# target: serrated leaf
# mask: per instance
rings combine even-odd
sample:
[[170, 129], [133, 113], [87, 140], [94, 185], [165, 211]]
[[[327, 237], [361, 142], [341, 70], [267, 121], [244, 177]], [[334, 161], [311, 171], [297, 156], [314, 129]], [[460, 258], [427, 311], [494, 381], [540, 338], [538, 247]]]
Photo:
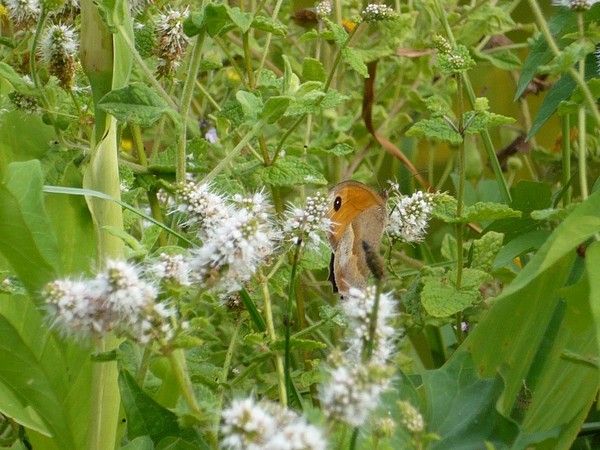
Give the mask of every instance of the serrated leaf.
[[489, 271], [496, 256], [502, 247], [504, 236], [504, 234], [491, 231], [473, 242], [473, 254], [471, 266], [476, 267], [481, 270], [485, 271]]
[[506, 218], [521, 217], [521, 211], [514, 210], [505, 204], [490, 202], [479, 202], [464, 208], [462, 218], [457, 217], [457, 204], [456, 199], [448, 195], [440, 195], [435, 200], [432, 214], [434, 217], [447, 223], [462, 223], [486, 221], [491, 221]]
[[248, 31], [253, 21], [252, 15], [243, 11], [241, 11], [239, 7], [227, 7], [227, 13], [232, 22], [244, 33]]
[[143, 127], [148, 127], [158, 121], [162, 115], [169, 112], [173, 112], [162, 98], [149, 87], [141, 83], [133, 83], [123, 88], [111, 91], [104, 96], [98, 103], [98, 107], [104, 111], [112, 115], [120, 122], [138, 124]]
[[348, 34], [343, 27], [337, 24], [326, 18], [323, 18], [323, 20], [327, 26], [327, 28], [331, 31], [333, 39], [340, 47], [345, 44], [348, 37]]
[[326, 73], [323, 64], [318, 59], [307, 57], [309, 58], [304, 58], [302, 65], [302, 78], [306, 81], [317, 81], [324, 82], [326, 78]]
[[476, 269], [464, 268], [462, 274], [462, 282], [459, 290], [456, 285], [456, 271], [452, 270], [442, 276], [427, 276], [423, 277], [423, 288], [421, 292], [421, 303], [429, 315], [440, 318], [449, 317], [477, 303], [481, 298], [481, 294], [479, 290], [480, 285], [492, 277], [485, 272]]
[[292, 156], [288, 156], [278, 159], [273, 165], [259, 168], [257, 174], [262, 181], [273, 186], [294, 186], [303, 184], [326, 185], [327, 181], [321, 173], [315, 168], [300, 158]]
[[498, 126], [514, 123], [516, 119], [498, 114], [492, 113], [488, 111], [476, 111], [472, 110], [464, 113], [463, 117], [463, 121], [465, 125], [465, 133], [470, 134], [477, 134], [487, 129]]
[[274, 123], [282, 117], [285, 113], [289, 105], [292, 100], [292, 97], [286, 96], [273, 96], [268, 99], [265, 103], [261, 113], [260, 118], [271, 124]]
[[348, 97], [341, 94], [337, 91], [331, 89], [325, 94], [321, 91], [314, 90], [307, 93], [300, 98], [298, 98], [291, 104], [286, 113], [286, 116], [294, 116], [308, 114], [314, 114], [324, 110], [334, 108], [345, 101]]
[[453, 145], [459, 145], [462, 141], [462, 137], [443, 117], [436, 117], [429, 119], [423, 119], [412, 126], [406, 133], [407, 136], [428, 138], [429, 139], [448, 142]]
[[258, 15], [254, 17], [251, 26], [262, 31], [268, 32], [274, 35], [279, 36], [286, 36], [287, 32], [287, 27], [279, 21], [267, 16]]
[[256, 119], [263, 109], [263, 102], [259, 97], [252, 93], [245, 91], [238, 91], [236, 94], [236, 98], [240, 105], [244, 115], [246, 119]]
[[342, 60], [347, 63], [350, 67], [360, 74], [362, 77], [367, 78], [369, 77], [368, 70], [363, 58], [362, 54], [358, 51], [352, 48], [348, 47], [344, 47], [342, 50]]

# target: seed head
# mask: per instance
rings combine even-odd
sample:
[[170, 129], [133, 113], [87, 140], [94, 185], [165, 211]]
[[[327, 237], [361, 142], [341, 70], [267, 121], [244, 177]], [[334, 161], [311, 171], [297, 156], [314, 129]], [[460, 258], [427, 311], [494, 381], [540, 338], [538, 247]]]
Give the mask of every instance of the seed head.
[[60, 86], [67, 90], [71, 89], [75, 72], [76, 56], [78, 46], [77, 37], [74, 28], [68, 25], [59, 24], [57, 25], [51, 25], [47, 30], [41, 42], [40, 51], [42, 60], [48, 65], [50, 73], [58, 78]]
[[188, 39], [183, 30], [183, 22], [188, 13], [187, 7], [184, 11], [170, 8], [163, 13], [158, 15], [156, 22], [156, 29], [158, 41], [157, 54], [159, 60], [158, 62], [157, 73], [159, 77], [171, 77], [179, 65], [182, 59], [188, 44]]

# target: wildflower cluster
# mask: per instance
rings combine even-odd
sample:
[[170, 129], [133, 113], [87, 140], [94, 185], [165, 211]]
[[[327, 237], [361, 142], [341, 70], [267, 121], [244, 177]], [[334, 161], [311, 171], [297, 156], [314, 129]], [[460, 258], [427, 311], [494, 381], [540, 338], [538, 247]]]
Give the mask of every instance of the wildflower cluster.
[[425, 425], [423, 417], [419, 411], [408, 401], [398, 401], [398, 405], [401, 415], [400, 421], [408, 431], [412, 433], [416, 434], [420, 433], [424, 431]]
[[60, 86], [66, 89], [71, 89], [76, 68], [75, 64], [78, 44], [74, 28], [68, 25], [60, 24], [50, 26], [47, 30], [41, 42], [40, 52], [42, 59], [48, 66], [50, 73], [58, 78]]
[[325, 450], [328, 445], [320, 429], [307, 423], [305, 419], [291, 411], [271, 402], [257, 402], [252, 398], [234, 400], [222, 414], [222, 428], [223, 438], [220, 446], [226, 449], [237, 450]]
[[[10, 101], [16, 109], [20, 110], [29, 114], [33, 114], [39, 111], [39, 103], [36, 97], [23, 92], [15, 91], [9, 92], [8, 97]], [[25, 84], [33, 91], [34, 87], [33, 83], [28, 75], [22, 77]]]
[[[321, 403], [328, 416], [356, 427], [364, 424], [373, 410], [377, 407], [380, 396], [389, 386], [392, 370], [388, 363], [394, 349], [393, 341], [396, 333], [390, 322], [395, 314], [394, 301], [390, 294], [378, 293], [375, 287], [369, 287], [363, 291], [354, 288], [350, 289], [348, 298], [344, 300], [343, 307], [349, 323], [349, 334], [346, 339], [348, 349], [345, 354], [334, 354], [331, 359], [332, 366], [329, 370], [330, 379], [321, 392]], [[372, 352], [371, 357], [365, 358], [365, 350], [370, 337], [370, 326], [377, 294], [379, 298], [377, 319], [372, 342]]]
[[315, 13], [320, 17], [324, 17], [329, 16], [332, 12], [332, 6], [331, 1], [327, 0], [325, 0], [318, 2], [315, 6]]
[[390, 7], [386, 5], [382, 4], [368, 4], [364, 9], [361, 14], [362, 19], [366, 22], [369, 23], [380, 21], [389, 20], [395, 17], [395, 11]]
[[100, 336], [110, 332], [129, 337], [144, 345], [155, 340], [166, 343], [174, 339], [177, 328], [176, 312], [163, 302], [158, 301], [158, 289], [154, 284], [143, 279], [139, 268], [122, 261], [109, 261], [105, 270], [92, 279], [82, 280], [62, 279], [49, 283], [44, 290], [44, 296], [52, 314], [53, 324], [66, 334], [86, 337], [95, 335]]
[[304, 209], [295, 207], [291, 207], [287, 214], [287, 217], [283, 225], [283, 232], [285, 237], [290, 239], [294, 244], [299, 245], [308, 239], [312, 245], [317, 246], [321, 241], [320, 236], [325, 232], [329, 231], [332, 225], [331, 221], [328, 217], [328, 210], [329, 206], [327, 196], [321, 193], [317, 193], [314, 197], [306, 197], [306, 205]]
[[584, 11], [589, 10], [592, 6], [600, 1], [600, 0], [553, 0], [553, 5], [558, 6], [567, 7], [573, 10], [578, 11]]
[[6, 0], [5, 3], [10, 18], [17, 29], [26, 29], [31, 27], [40, 19], [41, 8], [39, 0]]
[[408, 243], [417, 243], [422, 241], [425, 237], [433, 209], [434, 194], [418, 191], [409, 196], [402, 195], [397, 188], [394, 188], [395, 195], [390, 196], [391, 207], [391, 211], [387, 228], [388, 235], [393, 239]]
[[452, 75], [464, 72], [470, 69], [475, 65], [475, 61], [471, 57], [468, 49], [463, 45], [456, 45], [454, 48], [444, 37], [437, 35], [433, 38], [433, 43], [438, 52], [438, 65], [443, 73]]
[[179, 10], [170, 8], [163, 13], [158, 15], [156, 22], [156, 29], [158, 40], [157, 55], [159, 60], [158, 62], [157, 73], [159, 77], [165, 77], [172, 76], [179, 65], [182, 59], [188, 44], [188, 39], [183, 30], [183, 23], [189, 10]]
[[188, 213], [190, 217], [187, 221], [199, 224], [199, 236], [204, 243], [201, 247], [192, 251], [190, 262], [196, 278], [200, 281], [223, 292], [228, 293], [238, 290], [244, 282], [248, 281], [260, 265], [273, 253], [280, 238], [270, 218], [271, 206], [263, 193], [259, 192], [247, 197], [236, 195], [228, 199], [215, 194], [208, 185], [189, 182], [180, 189], [182, 204], [177, 209]]

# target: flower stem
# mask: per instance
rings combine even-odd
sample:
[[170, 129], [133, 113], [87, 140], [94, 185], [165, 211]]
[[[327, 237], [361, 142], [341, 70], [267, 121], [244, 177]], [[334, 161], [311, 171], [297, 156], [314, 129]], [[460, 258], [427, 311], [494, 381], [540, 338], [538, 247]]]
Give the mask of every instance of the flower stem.
[[[190, 110], [195, 84], [201, 61], [202, 48], [204, 41], [205, 33], [201, 32], [197, 37], [193, 45], [192, 53], [183, 89], [180, 105], [180, 111], [184, 122], [186, 121]], [[187, 132], [187, 126], [181, 126], [181, 132], [179, 138], [176, 157], [176, 182], [183, 183], [186, 177], [186, 154]]]
[[564, 206], [570, 205], [571, 201], [572, 188], [569, 186], [571, 175], [571, 154], [570, 123], [570, 116], [567, 114], [562, 117], [562, 182], [563, 188], [567, 187], [565, 193], [563, 199]]
[[[600, 126], [600, 113], [596, 101], [585, 80], [584, 73], [573, 68], [570, 68], [568, 72], [583, 93], [586, 102], [591, 112], [597, 126]], [[537, 23], [550, 49], [556, 58], [561, 52], [553, 37], [546, 20], [537, 1], [535, 0], [528, 0], [531, 9], [534, 14]]]
[[[587, 175], [586, 158], [587, 154], [586, 149], [586, 113], [584, 105], [580, 105], [578, 111], [578, 147], [579, 151], [578, 164], [578, 168], [580, 183], [581, 196], [584, 201], [588, 196], [588, 186]], [[583, 12], [578, 12], [577, 16], [578, 22], [579, 35], [582, 40], [585, 38], [584, 20]], [[578, 68], [581, 79], [585, 79], [585, 59], [582, 59], [579, 63]], [[600, 126], [600, 122], [596, 125]]]
[[218, 437], [219, 431], [220, 419], [225, 391], [225, 384], [227, 381], [233, 356], [238, 340], [239, 333], [241, 326], [241, 321], [238, 321], [235, 327], [232, 335], [230, 341], [225, 358], [222, 371], [218, 381], [219, 385], [218, 387], [219, 395], [218, 393], [217, 413], [215, 416], [215, 430], [214, 434]]
[[[271, 344], [275, 343], [277, 338], [275, 331], [273, 317], [271, 299], [267, 278], [261, 273], [259, 275], [263, 295], [264, 305], [264, 311], [267, 328], [267, 331]], [[287, 406], [287, 394], [283, 360], [280, 354], [275, 354], [275, 363], [277, 374], [279, 390], [280, 403], [285, 407]]]
[[[487, 155], [503, 199], [506, 203], [510, 203], [512, 199], [507, 183], [505, 179], [488, 130], [484, 129], [480, 133]], [[438, 0], [434, 0], [438, 11], [438, 15], [446, 32], [450, 44], [454, 47], [456, 46], [456, 41], [445, 12], [441, 6]], [[475, 92], [468, 74], [465, 71], [461, 76], [471, 106], [474, 106], [476, 98]]]
[[[465, 137], [463, 118], [464, 108], [463, 101], [463, 83], [461, 78], [457, 76], [457, 82], [458, 90], [457, 94], [459, 109], [458, 107], [459, 127], [460, 133], [462, 136], [462, 141], [458, 150], [457, 166], [458, 178], [457, 203], [457, 216], [459, 220], [462, 218], [464, 206], [464, 194], [466, 173], [465, 172], [465, 145], [464, 141]], [[456, 288], [460, 289], [462, 283], [463, 261], [463, 255], [464, 225], [461, 220], [457, 225], [456, 235], [457, 245]]]
[[[267, 35], [266, 41], [264, 45], [264, 51], [260, 63], [259, 67], [256, 73], [259, 77], [267, 58], [269, 51], [271, 41], [272, 37], [272, 33], [269, 32]], [[273, 10], [272, 18], [274, 21], [277, 17], [282, 4], [284, 0], [277, 0], [275, 7]]]
[[302, 247], [301, 242], [299, 242], [295, 247], [292, 263], [288, 292], [288, 297], [284, 316], [283, 318], [285, 330], [284, 363], [284, 369], [286, 388], [288, 399], [292, 400], [299, 406], [301, 406], [301, 402], [295, 388], [291, 374], [291, 344], [290, 340], [292, 315], [292, 309], [295, 298], [295, 284], [297, 269]]

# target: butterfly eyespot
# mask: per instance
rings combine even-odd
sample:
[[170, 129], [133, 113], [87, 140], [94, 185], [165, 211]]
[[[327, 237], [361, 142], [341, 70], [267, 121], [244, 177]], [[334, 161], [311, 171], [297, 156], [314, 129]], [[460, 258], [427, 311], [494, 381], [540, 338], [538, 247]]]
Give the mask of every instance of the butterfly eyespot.
[[340, 196], [337, 196], [334, 201], [334, 210], [338, 212], [342, 205], [342, 200]]

